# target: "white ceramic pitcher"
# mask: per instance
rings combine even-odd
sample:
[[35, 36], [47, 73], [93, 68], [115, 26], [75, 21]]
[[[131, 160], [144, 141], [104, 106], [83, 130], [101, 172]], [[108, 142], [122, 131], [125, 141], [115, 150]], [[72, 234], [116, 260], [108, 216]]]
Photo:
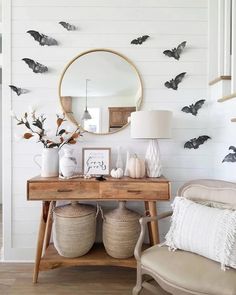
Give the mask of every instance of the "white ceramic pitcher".
[[[58, 148], [44, 148], [42, 152], [42, 154], [38, 154], [34, 156], [34, 162], [40, 167], [41, 171], [41, 177], [55, 177], [59, 175], [59, 161]], [[41, 162], [41, 164], [37, 161], [38, 157], [42, 157]]]

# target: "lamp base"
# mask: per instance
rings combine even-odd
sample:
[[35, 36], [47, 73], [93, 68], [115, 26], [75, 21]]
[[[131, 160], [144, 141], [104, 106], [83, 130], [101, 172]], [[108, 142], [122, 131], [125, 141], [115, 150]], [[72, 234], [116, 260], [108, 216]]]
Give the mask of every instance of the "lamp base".
[[149, 144], [146, 153], [145, 160], [147, 172], [147, 176], [150, 177], [160, 177], [162, 173], [162, 168], [160, 158], [160, 154], [158, 142], [156, 139], [151, 139], [149, 142]]

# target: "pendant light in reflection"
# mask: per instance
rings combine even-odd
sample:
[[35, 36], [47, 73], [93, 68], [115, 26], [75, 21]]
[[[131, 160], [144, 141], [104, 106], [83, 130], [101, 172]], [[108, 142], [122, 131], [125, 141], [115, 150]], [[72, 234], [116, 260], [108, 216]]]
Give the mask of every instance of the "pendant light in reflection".
[[88, 83], [90, 80], [91, 79], [86, 79], [86, 103], [84, 112], [82, 118], [82, 120], [87, 120], [92, 119], [92, 118], [87, 108], [87, 94], [88, 90], [87, 92], [88, 87]]

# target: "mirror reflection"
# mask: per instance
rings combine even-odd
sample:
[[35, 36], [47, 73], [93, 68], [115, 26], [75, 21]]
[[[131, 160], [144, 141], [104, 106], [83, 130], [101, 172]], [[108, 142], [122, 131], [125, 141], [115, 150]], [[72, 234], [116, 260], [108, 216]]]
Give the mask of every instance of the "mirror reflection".
[[67, 66], [62, 75], [59, 88], [62, 107], [68, 118], [74, 123], [80, 125], [87, 131], [99, 134], [104, 134], [117, 131], [126, 126], [131, 112], [138, 110], [142, 99], [142, 86], [139, 74], [133, 64], [121, 55], [115, 52], [107, 50], [92, 50], [78, 56]]

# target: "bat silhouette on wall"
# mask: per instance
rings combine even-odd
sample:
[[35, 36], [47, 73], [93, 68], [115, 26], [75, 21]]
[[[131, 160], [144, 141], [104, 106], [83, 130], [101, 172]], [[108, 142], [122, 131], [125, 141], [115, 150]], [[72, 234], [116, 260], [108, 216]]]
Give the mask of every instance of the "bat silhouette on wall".
[[132, 40], [131, 43], [131, 44], [140, 45], [148, 39], [150, 37], [148, 35], [144, 35], [142, 36]]
[[182, 110], [182, 111], [186, 113], [190, 113], [195, 116], [198, 114], [199, 109], [201, 109], [201, 108], [205, 102], [205, 99], [201, 99], [203, 100], [200, 100], [195, 103], [188, 106], [183, 107]]
[[54, 45], [58, 45], [58, 42], [54, 39], [46, 35], [42, 34], [37, 31], [31, 30], [27, 31], [27, 33], [29, 33], [34, 39], [36, 41], [42, 46], [46, 45], [50, 46]]
[[9, 85], [9, 86], [12, 90], [13, 91], [19, 96], [22, 94], [28, 93], [29, 91], [29, 90], [17, 87], [13, 85]]
[[176, 78], [169, 80], [171, 81], [166, 81], [164, 85], [168, 88], [170, 88], [174, 90], [177, 90], [178, 89], [178, 85], [183, 79], [186, 74], [186, 72], [182, 72], [184, 73], [181, 73], [175, 77]]
[[205, 144], [203, 143], [209, 139], [210, 139], [212, 138], [206, 135], [203, 135], [196, 138], [191, 139], [184, 144], [184, 148], [193, 149], [198, 149], [200, 145]]
[[45, 66], [39, 63], [38, 62], [28, 58], [23, 58], [22, 60], [25, 62], [34, 73], [44, 73], [48, 71], [48, 68]]
[[70, 31], [74, 31], [77, 30], [77, 27], [73, 25], [63, 21], [60, 21], [59, 24], [63, 26], [66, 30]]
[[177, 48], [173, 48], [172, 50], [167, 50], [163, 51], [163, 54], [167, 55], [165, 56], [176, 58], [174, 59], [179, 60], [181, 54], [186, 45], [186, 43], [188, 42], [184, 41], [182, 43], [177, 46]]
[[232, 152], [234, 153], [230, 153], [226, 155], [222, 161], [222, 163], [227, 162], [236, 162], [236, 147], [232, 146], [230, 146], [229, 149], [230, 150], [234, 151]]

